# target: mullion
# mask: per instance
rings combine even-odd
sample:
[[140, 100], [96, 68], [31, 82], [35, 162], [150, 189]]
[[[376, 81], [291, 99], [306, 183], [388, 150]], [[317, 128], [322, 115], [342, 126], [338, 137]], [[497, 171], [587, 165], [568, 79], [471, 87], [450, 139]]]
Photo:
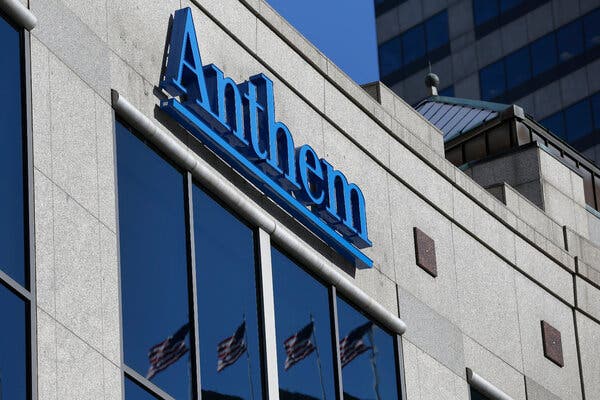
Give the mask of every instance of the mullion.
[[340, 349], [339, 344], [340, 337], [339, 332], [337, 301], [337, 288], [331, 284], [328, 289], [329, 293], [330, 323], [331, 329], [332, 349], [334, 353], [333, 361], [334, 363], [334, 383], [336, 390], [336, 396], [337, 400], [343, 400], [344, 396]]
[[200, 350], [198, 330], [198, 315], [197, 292], [195, 245], [193, 203], [193, 178], [189, 171], [185, 173], [185, 208], [187, 235], [188, 267], [188, 294], [190, 322], [193, 327], [193, 335], [190, 335], [190, 345], [192, 349], [193, 358], [192, 367], [192, 377], [194, 380], [191, 385], [193, 391], [192, 396], [197, 399], [201, 400], [202, 396], [201, 385], [201, 375]]

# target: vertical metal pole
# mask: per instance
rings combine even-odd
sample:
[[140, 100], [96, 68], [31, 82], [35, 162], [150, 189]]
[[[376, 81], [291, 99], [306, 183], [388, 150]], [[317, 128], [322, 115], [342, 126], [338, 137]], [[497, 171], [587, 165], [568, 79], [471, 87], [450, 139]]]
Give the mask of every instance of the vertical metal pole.
[[324, 385], [322, 369], [319, 349], [316, 338], [316, 325], [313, 317], [311, 313], [310, 318], [311, 322], [313, 326], [312, 333], [313, 340], [315, 348], [316, 358], [319, 375], [320, 382], [322, 393], [322, 400], [326, 400], [326, 394]]
[[197, 292], [195, 248], [194, 225], [193, 202], [193, 180], [190, 172], [185, 172], [185, 189], [186, 215], [187, 219], [186, 223], [188, 231], [187, 237], [188, 245], [188, 289], [190, 320], [190, 324], [193, 329], [190, 335], [190, 339], [192, 368], [192, 378], [190, 395], [192, 399], [196, 399], [201, 400], [202, 395], [201, 390], [200, 360], [198, 326], [198, 315]]
[[248, 375], [250, 394], [250, 400], [254, 400], [254, 393], [252, 376], [251, 361], [249, 352], [247, 347], [248, 343], [247, 336], [247, 326], [246, 324], [245, 313], [243, 317], [244, 331], [244, 340], [246, 344], [246, 348], [245, 353], [246, 351], [247, 365]]
[[338, 321], [337, 298], [337, 290], [332, 284], [329, 288], [330, 314], [331, 324], [332, 347], [334, 354], [334, 379], [336, 391], [336, 400], [343, 400], [343, 393], [342, 370], [341, 366], [339, 342], [340, 338]]
[[257, 250], [259, 270], [259, 276], [260, 296], [262, 307], [262, 331], [264, 346], [264, 364], [263, 373], [266, 375], [264, 380], [265, 384], [264, 393], [267, 400], [279, 400], [279, 394], [278, 372], [277, 355], [277, 348], [275, 322], [274, 298], [272, 273], [271, 246], [270, 238], [267, 232], [259, 228], [257, 235]]

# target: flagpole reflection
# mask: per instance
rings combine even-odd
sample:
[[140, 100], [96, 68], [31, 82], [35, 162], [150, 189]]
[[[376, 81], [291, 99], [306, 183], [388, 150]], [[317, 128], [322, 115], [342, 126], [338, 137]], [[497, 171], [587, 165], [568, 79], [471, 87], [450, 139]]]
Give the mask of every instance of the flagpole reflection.
[[377, 400], [382, 400], [379, 391], [379, 379], [376, 361], [377, 349], [375, 345], [374, 340], [373, 326], [371, 326], [368, 332], [368, 335], [371, 346], [371, 350], [370, 359], [374, 377], [374, 390]]
[[[246, 356], [247, 360], [249, 385], [250, 393], [250, 400], [254, 400], [254, 393], [251, 368], [251, 362], [249, 352], [246, 348]], [[247, 336], [247, 330], [245, 330], [244, 333], [244, 339], [246, 343], [248, 343]], [[245, 326], [246, 321], [245, 316], [245, 312], [243, 315], [243, 322]]]
[[322, 400], [326, 400], [326, 394], [324, 386], [323, 378], [322, 369], [319, 351], [316, 339], [316, 333], [315, 335], [316, 330], [315, 323], [312, 313], [310, 315], [310, 319], [313, 326], [312, 334], [316, 355], [316, 357], [319, 375], [321, 388], [322, 392]]

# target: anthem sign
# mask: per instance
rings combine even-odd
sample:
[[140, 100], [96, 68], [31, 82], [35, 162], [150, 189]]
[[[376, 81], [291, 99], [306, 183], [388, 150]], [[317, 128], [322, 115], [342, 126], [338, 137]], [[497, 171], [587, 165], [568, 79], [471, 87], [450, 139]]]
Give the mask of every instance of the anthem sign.
[[344, 174], [316, 154], [312, 147], [307, 144], [296, 147], [291, 132], [283, 122], [276, 121], [273, 87], [273, 82], [263, 74], [258, 74], [239, 84], [235, 82], [213, 64], [203, 66], [191, 12], [188, 7], [175, 12], [171, 34], [165, 75], [160, 86], [173, 97], [161, 102], [161, 108], [298, 220], [310, 229], [329, 245], [360, 268], [371, 267], [373, 263], [360, 249], [372, 246], [368, 236], [364, 195], [357, 185], [348, 181]]

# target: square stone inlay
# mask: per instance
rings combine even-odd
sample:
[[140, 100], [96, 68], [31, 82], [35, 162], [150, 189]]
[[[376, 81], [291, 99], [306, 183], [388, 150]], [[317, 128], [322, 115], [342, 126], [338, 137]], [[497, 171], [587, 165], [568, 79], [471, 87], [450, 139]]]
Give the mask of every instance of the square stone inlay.
[[544, 354], [546, 358], [547, 358], [562, 368], [564, 365], [563, 354], [561, 338], [561, 333], [555, 328], [546, 322], [541, 320], [542, 335]]
[[416, 264], [432, 276], [437, 278], [437, 267], [435, 249], [435, 241], [417, 227], [414, 227], [414, 236], [416, 259]]

